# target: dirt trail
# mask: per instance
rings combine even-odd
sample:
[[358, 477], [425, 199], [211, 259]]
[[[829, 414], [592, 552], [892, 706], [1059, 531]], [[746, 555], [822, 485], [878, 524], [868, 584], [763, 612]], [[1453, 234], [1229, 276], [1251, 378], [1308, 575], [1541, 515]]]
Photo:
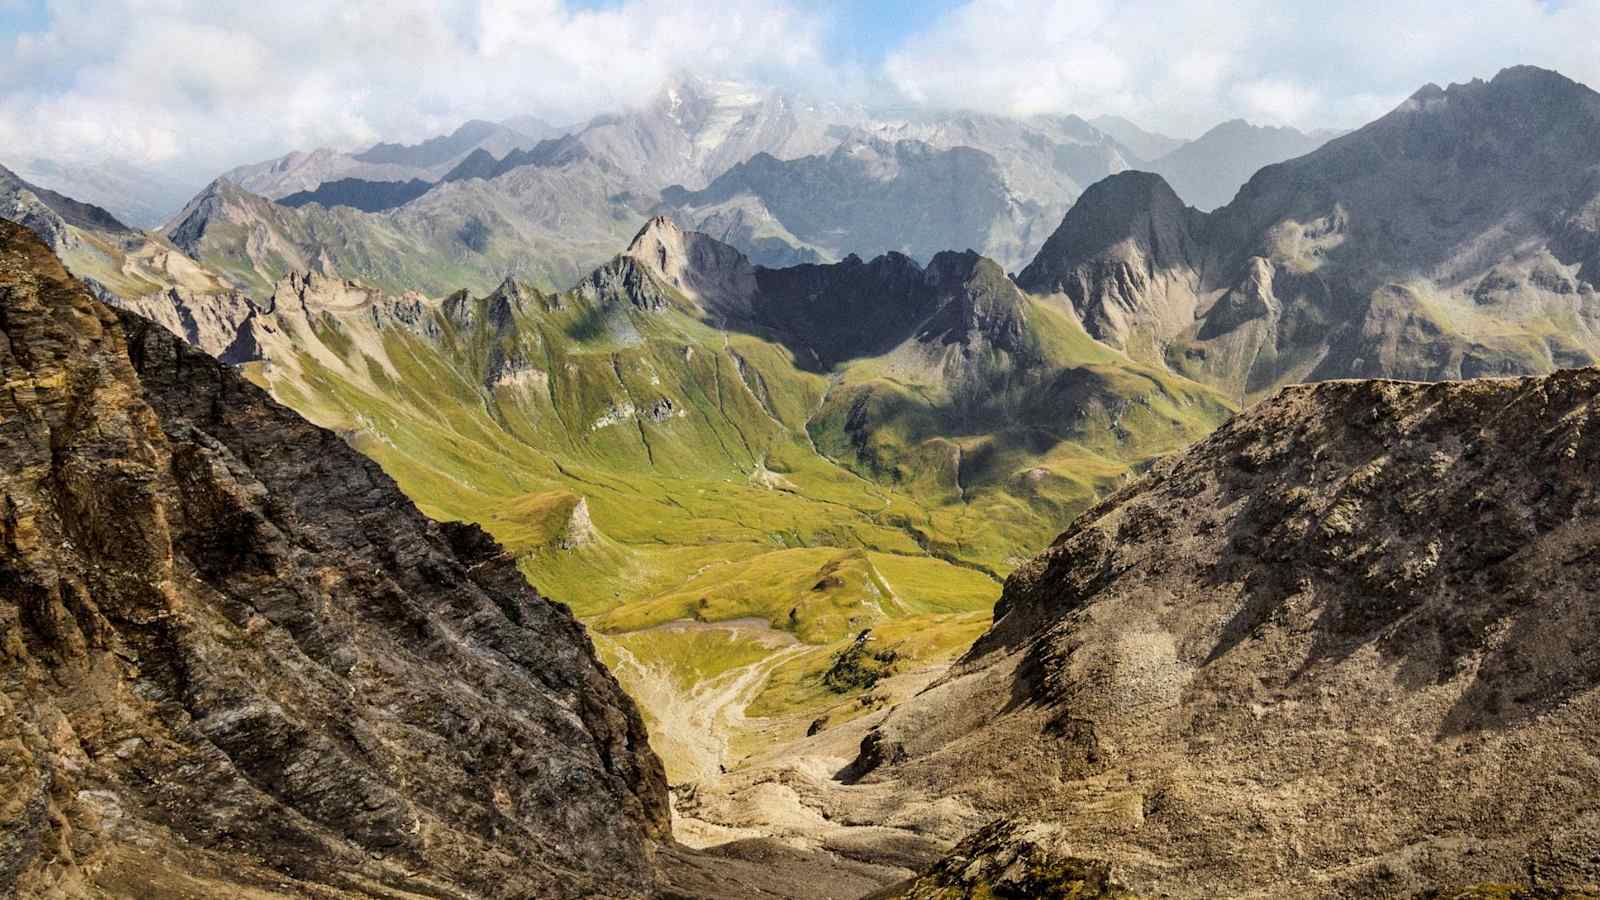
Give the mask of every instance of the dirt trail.
[[675, 623], [663, 627], [725, 630], [744, 635], [754, 634], [775, 641], [774, 652], [753, 664], [733, 669], [685, 690], [666, 668], [640, 659], [617, 642], [606, 640], [618, 660], [615, 673], [642, 708], [650, 711], [650, 739], [666, 763], [670, 780], [679, 783], [717, 778], [738, 761], [731, 758], [730, 739], [746, 725], [744, 711], [765, 683], [771, 672], [785, 661], [812, 648], [795, 640], [792, 635], [769, 628], [766, 623], [740, 622], [702, 624]]

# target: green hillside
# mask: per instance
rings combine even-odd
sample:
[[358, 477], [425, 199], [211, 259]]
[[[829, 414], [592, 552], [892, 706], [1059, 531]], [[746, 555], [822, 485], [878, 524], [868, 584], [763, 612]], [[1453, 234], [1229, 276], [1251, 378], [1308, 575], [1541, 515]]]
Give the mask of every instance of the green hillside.
[[[916, 299], [928, 313], [899, 331], [887, 327], [874, 356], [855, 355], [819, 371], [798, 362], [796, 341], [760, 324], [758, 307], [740, 327], [713, 328], [707, 308], [635, 258], [623, 255], [568, 294], [545, 294], [510, 281], [484, 299], [458, 294], [436, 303], [405, 298], [318, 307], [315, 280], [302, 304], [281, 304], [257, 336], [267, 360], [251, 370], [280, 400], [346, 437], [382, 465], [430, 516], [480, 522], [517, 556], [530, 581], [587, 620], [620, 677], [635, 694], [677, 692], [643, 704], [665, 732], [664, 710], [722, 679], [732, 685], [716, 699], [740, 720], [706, 727], [749, 730], [742, 711], [767, 717], [762, 734], [798, 732], [814, 718], [858, 710], [867, 685], [824, 684], [825, 673], [862, 630], [900, 673], [962, 650], [985, 626], [1004, 575], [1141, 462], [1196, 440], [1230, 412], [1209, 390], [1136, 364], [1090, 340], [1068, 313], [1002, 285], [1029, 351], [1018, 354], [1009, 341], [926, 330], [969, 306], [981, 267]], [[687, 778], [753, 747], [737, 742], [708, 753], [661, 740], [673, 778]]]

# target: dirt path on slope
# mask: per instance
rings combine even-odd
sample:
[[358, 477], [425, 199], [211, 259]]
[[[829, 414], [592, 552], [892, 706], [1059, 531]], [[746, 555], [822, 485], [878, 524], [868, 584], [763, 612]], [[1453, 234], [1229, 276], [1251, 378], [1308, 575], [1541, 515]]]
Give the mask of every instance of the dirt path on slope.
[[618, 661], [615, 674], [649, 717], [650, 740], [667, 766], [669, 779], [675, 783], [700, 781], [718, 777], [737, 763], [731, 752], [731, 738], [746, 727], [745, 710], [759, 692], [774, 669], [791, 658], [813, 648], [757, 619], [720, 623], [674, 622], [656, 628], [675, 630], [724, 630], [740, 637], [752, 637], [770, 642], [774, 652], [752, 664], [736, 668], [685, 689], [665, 666], [642, 659], [617, 642], [599, 634], [595, 637], [606, 642]]

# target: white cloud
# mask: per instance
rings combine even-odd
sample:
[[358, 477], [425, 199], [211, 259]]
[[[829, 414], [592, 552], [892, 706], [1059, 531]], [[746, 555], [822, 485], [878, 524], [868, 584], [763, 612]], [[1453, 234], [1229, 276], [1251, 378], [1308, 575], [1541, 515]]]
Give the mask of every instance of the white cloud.
[[1600, 87], [1600, 0], [1384, 0], [1231, 0], [973, 0], [929, 21], [907, 19], [914, 32], [882, 61], [827, 58], [829, 27], [849, 22], [847, 7], [794, 0], [732, 0], [714, 5], [670, 0], [617, 0], [586, 9], [558, 0], [48, 0], [49, 26], [0, 41], [0, 161], [38, 155], [74, 162], [114, 159], [163, 167], [199, 182], [232, 165], [313, 146], [358, 147], [380, 140], [415, 141], [452, 129], [468, 118], [532, 113], [568, 123], [641, 100], [677, 68], [796, 85], [829, 98], [875, 90], [877, 99], [1010, 112], [1118, 113], [1150, 127], [1190, 136], [1232, 116], [1302, 127], [1354, 127], [1382, 113], [1424, 83], [1463, 80], [1522, 62], [1548, 66]]
[[1504, 66], [1525, 63], [1550, 67], [1600, 87], [1600, 0], [1419, 0], [1411, 3], [1256, 0], [1205, 2], [1073, 0], [973, 0], [943, 17], [888, 57], [884, 70], [906, 96], [930, 104], [1035, 113], [1123, 114], [1149, 127], [1192, 135], [1226, 118], [1245, 117], [1261, 123], [1316, 127], [1355, 127], [1386, 111], [1423, 84], [1491, 76]]
[[380, 140], [417, 140], [451, 129], [469, 117], [501, 118], [525, 112], [573, 122], [642, 99], [674, 70], [689, 67], [737, 76], [782, 75], [791, 70], [822, 70], [819, 21], [784, 0], [736, 0], [717, 10], [671, 0], [631, 0], [595, 9], [576, 9], [561, 0], [345, 0], [333, 4], [318, 0], [51, 0], [48, 30], [18, 35], [12, 48], [0, 47], [0, 105], [0, 159], [24, 155], [76, 160], [119, 159], [207, 172], [301, 147], [354, 147]]

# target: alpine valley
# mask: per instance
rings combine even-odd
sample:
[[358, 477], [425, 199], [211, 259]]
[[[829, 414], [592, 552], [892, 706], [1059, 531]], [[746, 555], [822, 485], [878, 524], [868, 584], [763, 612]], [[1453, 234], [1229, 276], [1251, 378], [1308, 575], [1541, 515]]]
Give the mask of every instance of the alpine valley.
[[1340, 135], [1229, 122], [1184, 142], [1119, 119], [882, 109], [681, 74], [644, 105], [562, 128], [531, 117], [475, 122], [419, 144], [309, 150], [230, 170], [149, 231], [148, 192], [112, 212], [74, 197], [48, 164], [0, 170], [0, 407], [0, 889], [28, 897], [1600, 897], [1600, 436], [1600, 189], [1600, 94], [1554, 71], [1517, 66], [1486, 81], [1424, 87], [1377, 121]]

